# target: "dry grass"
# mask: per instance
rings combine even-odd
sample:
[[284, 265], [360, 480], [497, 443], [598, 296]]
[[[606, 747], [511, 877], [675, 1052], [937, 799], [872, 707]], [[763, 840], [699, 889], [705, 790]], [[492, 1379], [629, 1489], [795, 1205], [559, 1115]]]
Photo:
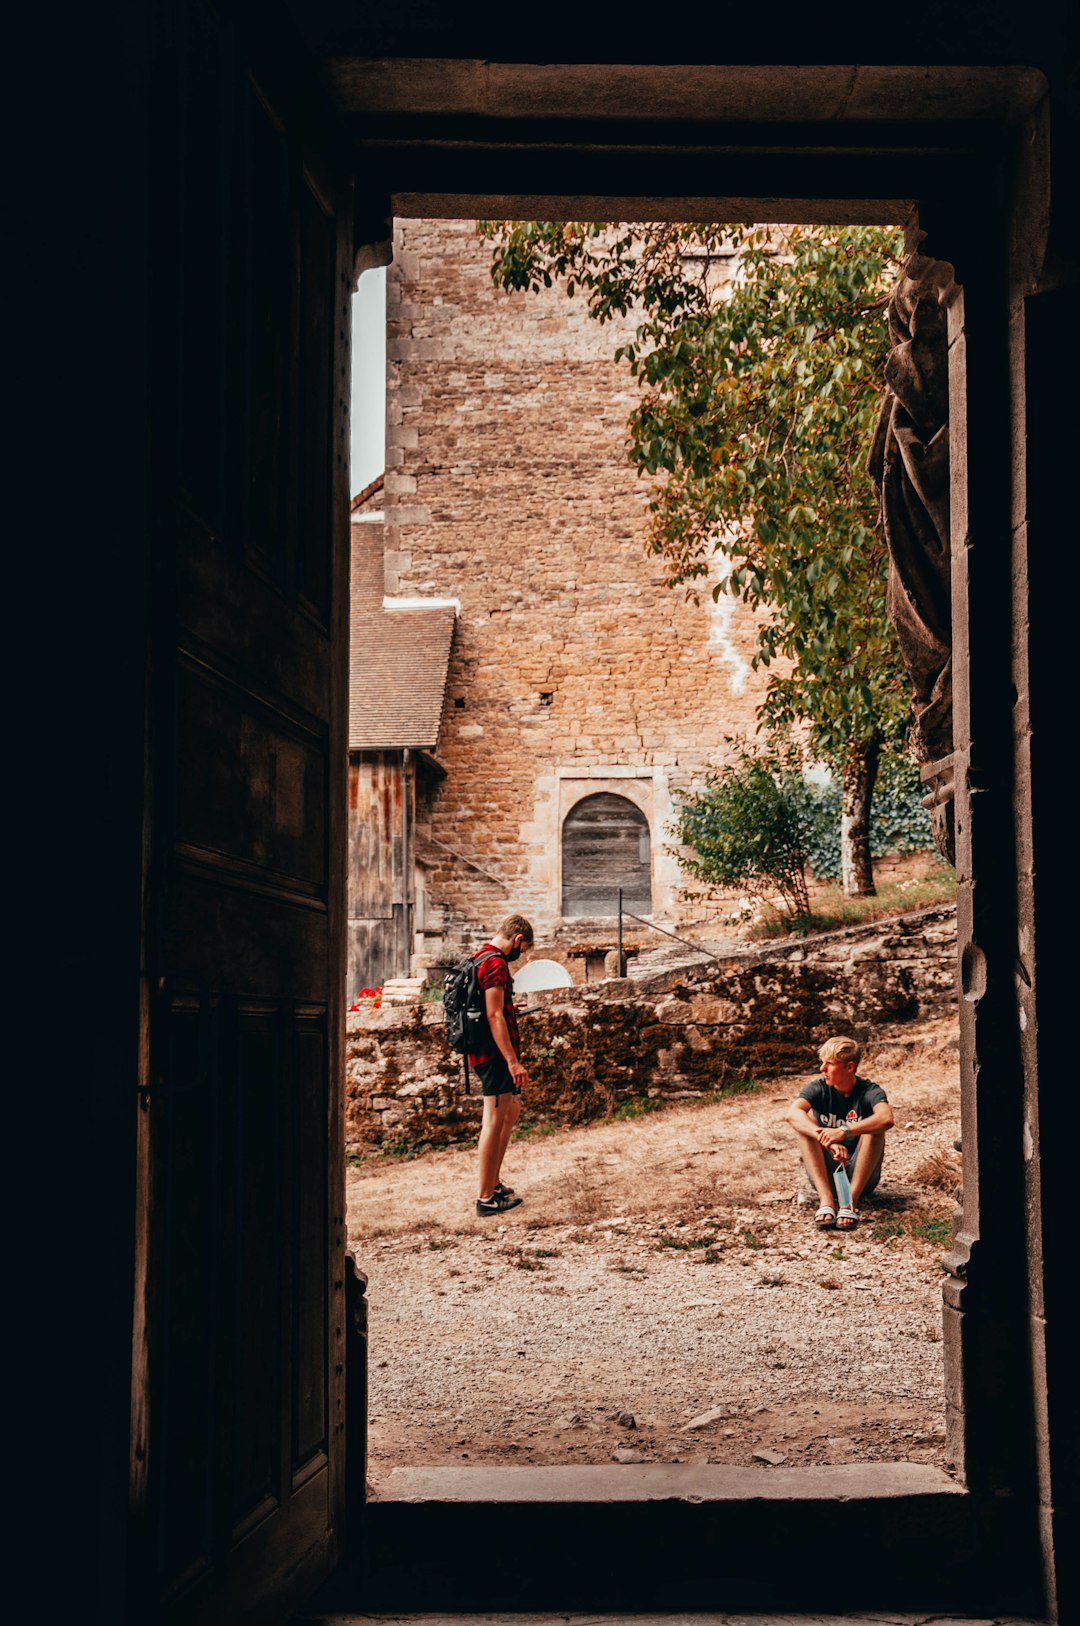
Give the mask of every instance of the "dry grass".
[[882, 885], [873, 896], [862, 898], [846, 898], [838, 886], [817, 888], [811, 897], [811, 912], [808, 918], [793, 926], [791, 917], [785, 916], [764, 921], [750, 929], [747, 935], [752, 939], [785, 936], [795, 931], [803, 935], [879, 920], [935, 904], [954, 901], [956, 889], [955, 873], [943, 865], [932, 874], [906, 881]]
[[950, 1151], [941, 1150], [930, 1154], [910, 1172], [914, 1183], [922, 1187], [951, 1194], [962, 1180], [962, 1164], [960, 1158]]

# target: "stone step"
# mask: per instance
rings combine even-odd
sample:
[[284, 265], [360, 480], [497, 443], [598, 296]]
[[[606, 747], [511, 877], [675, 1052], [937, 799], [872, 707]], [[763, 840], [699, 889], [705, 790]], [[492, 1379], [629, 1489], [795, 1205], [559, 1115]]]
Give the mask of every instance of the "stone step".
[[[751, 1614], [756, 1626], [770, 1610], [795, 1625], [801, 1612], [834, 1608], [835, 1581], [825, 1567], [777, 1564], [778, 1551], [829, 1550], [839, 1505], [858, 1528], [875, 1528], [877, 1562], [861, 1580], [857, 1601], [899, 1626], [929, 1626], [925, 1614], [957, 1616], [989, 1612], [988, 1592], [1002, 1597], [1001, 1577], [988, 1578], [974, 1535], [977, 1515], [969, 1494], [940, 1470], [925, 1464], [876, 1462], [828, 1467], [756, 1468], [681, 1464], [395, 1469], [365, 1506], [362, 1549], [326, 1583], [301, 1618], [312, 1626], [421, 1616], [508, 1626], [518, 1616], [543, 1611], [580, 1626], [600, 1626], [605, 1613], [641, 1618], [678, 1611], [678, 1626], [723, 1601], [722, 1621]], [[485, 1563], [475, 1562], [476, 1531], [484, 1533]], [[845, 1625], [870, 1626], [856, 1614]]]
[[383, 1004], [404, 1003], [412, 1003], [420, 1000], [425, 979], [420, 977], [390, 979], [383, 983], [382, 1000]]

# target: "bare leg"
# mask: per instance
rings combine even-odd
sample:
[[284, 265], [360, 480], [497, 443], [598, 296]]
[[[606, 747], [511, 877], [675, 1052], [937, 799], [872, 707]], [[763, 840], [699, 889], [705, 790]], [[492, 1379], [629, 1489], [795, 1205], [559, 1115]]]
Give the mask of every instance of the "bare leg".
[[857, 1208], [861, 1196], [881, 1162], [884, 1150], [885, 1134], [881, 1133], [860, 1136], [854, 1169], [851, 1173], [850, 1180], [852, 1195], [852, 1206]]
[[499, 1110], [499, 1135], [498, 1152], [495, 1173], [495, 1184], [500, 1181], [503, 1161], [513, 1130], [519, 1121], [521, 1110], [521, 1097], [515, 1094], [509, 1094], [498, 1098], [502, 1103]]
[[837, 1199], [828, 1168], [824, 1149], [817, 1141], [799, 1134], [798, 1139], [803, 1163], [813, 1182], [818, 1195], [820, 1205], [836, 1209]]
[[482, 1201], [490, 1199], [499, 1180], [503, 1160], [510, 1135], [520, 1116], [520, 1097], [510, 1092], [497, 1096], [485, 1096], [483, 1100], [483, 1116], [478, 1148], [479, 1158], [479, 1196]]

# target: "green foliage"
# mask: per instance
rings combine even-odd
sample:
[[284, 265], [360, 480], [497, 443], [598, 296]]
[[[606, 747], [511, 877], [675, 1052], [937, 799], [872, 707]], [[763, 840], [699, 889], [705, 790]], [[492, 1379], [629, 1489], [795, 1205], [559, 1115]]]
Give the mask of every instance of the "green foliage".
[[658, 1099], [645, 1096], [633, 1096], [618, 1103], [612, 1111], [611, 1117], [616, 1120], [623, 1121], [643, 1116], [661, 1110], [664, 1104]]
[[901, 1219], [884, 1218], [873, 1221], [870, 1232], [872, 1240], [890, 1244], [902, 1238], [906, 1235], [921, 1241], [929, 1242], [937, 1246], [951, 1243], [953, 1236], [952, 1222], [947, 1218], [928, 1218], [907, 1223]]
[[893, 228], [640, 224], [615, 229], [594, 223], [480, 222], [481, 233], [494, 244], [492, 278], [508, 290], [535, 290], [561, 283], [569, 296], [581, 293], [596, 321], [639, 313], [634, 338], [616, 349], [642, 387], [629, 423], [631, 458], [650, 483], [648, 546], [665, 561], [670, 585], [737, 596], [761, 612], [755, 665], [770, 673], [759, 721], [767, 731], [804, 727], [812, 755], [831, 764], [853, 788], [877, 747], [896, 748], [908, 722], [909, 686], [885, 607], [887, 552], [876, 530], [876, 499], [866, 466], [888, 343], [886, 303], [903, 247]]
[[[928, 811], [923, 805], [923, 790], [916, 766], [908, 756], [893, 755], [883, 759], [874, 787], [870, 824], [870, 848], [872, 856], [929, 850], [933, 845]], [[814, 875], [820, 879], [839, 879], [841, 871], [839, 836], [842, 786], [833, 778], [824, 786], [807, 785], [807, 796], [811, 816], [808, 821], [808, 860]]]
[[950, 1244], [953, 1239], [953, 1226], [951, 1220], [947, 1218], [932, 1218], [912, 1225], [912, 1235], [936, 1245]]
[[727, 1081], [715, 1094], [719, 1099], [736, 1095], [760, 1093], [761, 1085], [751, 1078], [741, 1078]]
[[762, 897], [778, 891], [791, 915], [798, 917], [809, 913], [806, 873], [809, 833], [815, 810], [800, 772], [774, 756], [747, 755], [727, 766], [710, 770], [701, 789], [676, 793], [678, 806], [673, 830], [684, 851], [679, 852], [679, 863], [686, 872], [708, 886], [723, 889], [740, 887]]
[[423, 1142], [415, 1141], [406, 1135], [401, 1135], [382, 1142], [378, 1149], [378, 1153], [381, 1157], [392, 1159], [411, 1160], [429, 1149], [428, 1145]]

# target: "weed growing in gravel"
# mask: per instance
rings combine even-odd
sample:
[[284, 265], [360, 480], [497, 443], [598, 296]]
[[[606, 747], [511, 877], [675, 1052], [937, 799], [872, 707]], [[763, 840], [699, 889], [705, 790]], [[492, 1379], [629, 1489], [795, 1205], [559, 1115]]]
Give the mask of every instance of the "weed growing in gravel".
[[930, 1218], [908, 1223], [898, 1219], [877, 1220], [871, 1227], [870, 1233], [872, 1241], [890, 1243], [905, 1236], [939, 1245], [948, 1244], [952, 1239], [952, 1225], [950, 1220], [945, 1218]]
[[767, 1244], [751, 1230], [744, 1230], [742, 1234], [743, 1243], [749, 1248], [758, 1249], [762, 1248]]
[[678, 1238], [663, 1232], [656, 1244], [657, 1250], [670, 1249], [685, 1251], [696, 1249], [707, 1249], [713, 1246], [717, 1238], [713, 1235], [700, 1238]]
[[559, 1257], [558, 1250], [542, 1248], [510, 1247], [500, 1250], [512, 1263], [515, 1268], [530, 1271], [542, 1270], [546, 1259]]
[[952, 1222], [946, 1218], [933, 1218], [912, 1225], [912, 1234], [923, 1240], [939, 1245], [950, 1243], [953, 1237], [953, 1231]]

